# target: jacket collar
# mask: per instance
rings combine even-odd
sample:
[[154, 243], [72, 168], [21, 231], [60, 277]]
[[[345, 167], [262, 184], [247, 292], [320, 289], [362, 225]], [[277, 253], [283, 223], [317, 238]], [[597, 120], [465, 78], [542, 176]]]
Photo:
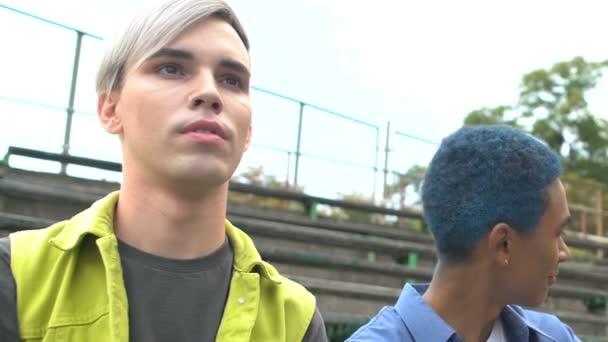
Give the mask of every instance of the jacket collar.
[[[109, 237], [110, 236], [115, 237], [114, 232], [114, 219], [115, 209], [119, 196], [119, 191], [116, 191], [95, 202], [87, 209], [76, 215], [69, 220], [62, 231], [55, 237], [50, 240], [51, 244], [64, 251], [72, 250], [79, 245], [84, 236], [91, 234], [99, 238]], [[226, 232], [234, 251], [234, 267], [238, 272], [253, 273], [258, 273], [272, 282], [276, 284], [281, 284], [281, 278], [278, 272], [269, 264], [263, 261], [250, 237], [226, 220], [225, 226]]]
[[61, 250], [66, 251], [73, 249], [80, 244], [84, 236], [90, 234], [100, 238], [114, 236], [114, 217], [115, 207], [120, 193], [116, 191], [109, 194], [103, 198], [95, 202], [87, 209], [79, 213], [70, 219], [66, 224], [63, 230], [57, 236], [50, 240], [50, 243], [54, 245]]
[[238, 271], [248, 273], [258, 273], [272, 282], [276, 284], [281, 284], [281, 278], [277, 270], [269, 264], [263, 261], [256, 248], [253, 242], [249, 236], [226, 220], [226, 233], [234, 250], [234, 268]]

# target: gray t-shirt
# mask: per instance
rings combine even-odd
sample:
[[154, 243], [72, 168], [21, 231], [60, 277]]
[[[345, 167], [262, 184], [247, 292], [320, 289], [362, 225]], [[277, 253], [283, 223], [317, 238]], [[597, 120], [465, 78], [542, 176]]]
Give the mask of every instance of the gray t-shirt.
[[[167, 342], [182, 341], [213, 341], [218, 330], [229, 289], [234, 255], [227, 238], [225, 244], [211, 255], [199, 259], [187, 260], [172, 260], [145, 253], [119, 241], [119, 246], [124, 280], [129, 303], [129, 318], [130, 340], [135, 341]], [[17, 321], [15, 281], [10, 268], [10, 242], [8, 238], [0, 238], [0, 325], [0, 336], [3, 342], [19, 342]], [[323, 320], [317, 308], [303, 341], [327, 341]]]

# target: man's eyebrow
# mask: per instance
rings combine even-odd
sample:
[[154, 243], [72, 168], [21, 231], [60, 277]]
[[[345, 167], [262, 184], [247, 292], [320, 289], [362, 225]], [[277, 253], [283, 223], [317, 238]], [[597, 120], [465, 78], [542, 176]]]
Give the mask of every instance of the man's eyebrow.
[[220, 66], [229, 69], [233, 70], [235, 72], [246, 74], [248, 77], [250, 74], [250, 72], [248, 68], [242, 63], [232, 59], [222, 59], [220, 62]]
[[159, 57], [173, 57], [192, 60], [194, 57], [192, 53], [188, 51], [179, 49], [165, 48], [161, 48], [161, 49], [153, 54], [149, 57], [148, 56], [147, 60], [153, 59]]

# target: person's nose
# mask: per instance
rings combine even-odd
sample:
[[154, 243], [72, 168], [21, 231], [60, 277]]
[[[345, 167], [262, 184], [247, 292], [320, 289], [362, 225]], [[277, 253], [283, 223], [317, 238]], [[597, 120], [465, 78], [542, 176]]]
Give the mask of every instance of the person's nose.
[[571, 254], [569, 248], [566, 244], [562, 237], [560, 237], [559, 246], [559, 263], [570, 260], [571, 256]]
[[223, 103], [219, 92], [217, 86], [215, 78], [211, 73], [200, 73], [197, 77], [192, 80], [192, 91], [188, 98], [188, 105], [191, 109], [204, 108], [211, 109], [215, 114], [219, 114], [223, 108]]

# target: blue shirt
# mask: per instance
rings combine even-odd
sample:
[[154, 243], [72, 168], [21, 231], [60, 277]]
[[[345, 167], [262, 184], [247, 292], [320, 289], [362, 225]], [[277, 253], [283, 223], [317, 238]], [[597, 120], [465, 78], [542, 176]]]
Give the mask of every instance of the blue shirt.
[[[462, 342], [463, 340], [424, 300], [422, 296], [429, 285], [414, 285], [406, 284], [395, 306], [391, 307], [385, 307], [365, 325], [358, 329], [347, 341], [354, 342], [360, 341], [421, 342]], [[523, 309], [514, 305], [506, 305], [500, 315], [508, 341], [519, 342], [558, 342], [581, 341], [574, 334], [570, 327], [561, 322], [556, 316]]]

